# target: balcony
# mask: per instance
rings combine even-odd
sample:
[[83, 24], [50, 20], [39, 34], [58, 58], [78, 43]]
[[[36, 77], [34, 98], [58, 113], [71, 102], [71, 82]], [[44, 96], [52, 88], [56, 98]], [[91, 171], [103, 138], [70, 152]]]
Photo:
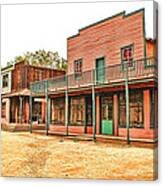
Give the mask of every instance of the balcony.
[[157, 74], [157, 60], [154, 58], [145, 58], [147, 59], [142, 59], [135, 61], [133, 61], [132, 65], [128, 65], [128, 63], [124, 64], [120, 64], [110, 65], [102, 69], [95, 69], [87, 71], [81, 72], [83, 73], [79, 76], [75, 76], [75, 74], [66, 75], [57, 77], [42, 81], [37, 81], [39, 82], [32, 83], [30, 87], [33, 94], [44, 94], [47, 89], [48, 94], [53, 94], [61, 92], [63, 92], [66, 90], [72, 91], [75, 90], [84, 89], [88, 89], [92, 87], [93, 84], [95, 87], [102, 87], [108, 85], [117, 84], [123, 84], [125, 81], [127, 76], [129, 83], [134, 82], [152, 80], [157, 80], [158, 75]]

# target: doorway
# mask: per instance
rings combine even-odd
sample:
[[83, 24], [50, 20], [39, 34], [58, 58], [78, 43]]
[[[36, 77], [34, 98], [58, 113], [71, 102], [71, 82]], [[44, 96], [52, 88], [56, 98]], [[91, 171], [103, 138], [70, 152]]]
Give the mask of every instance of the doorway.
[[114, 96], [111, 95], [107, 96], [101, 97], [101, 134], [108, 134], [112, 135], [114, 131], [113, 130], [113, 97]]
[[105, 62], [104, 58], [98, 58], [100, 59], [96, 59], [96, 82], [99, 83], [103, 83], [105, 79]]

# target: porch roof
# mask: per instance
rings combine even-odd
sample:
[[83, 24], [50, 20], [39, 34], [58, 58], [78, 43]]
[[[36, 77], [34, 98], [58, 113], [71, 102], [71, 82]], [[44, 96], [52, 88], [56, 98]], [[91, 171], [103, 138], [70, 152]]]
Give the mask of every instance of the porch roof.
[[2, 94], [2, 98], [12, 97], [17, 96], [30, 96], [30, 90], [26, 88], [24, 89], [23, 89], [19, 91], [13, 92], [3, 95]]

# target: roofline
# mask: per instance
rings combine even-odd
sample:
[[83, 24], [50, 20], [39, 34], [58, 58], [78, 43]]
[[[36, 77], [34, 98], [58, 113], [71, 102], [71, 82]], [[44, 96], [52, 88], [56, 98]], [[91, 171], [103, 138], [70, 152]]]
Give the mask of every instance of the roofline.
[[1, 70], [2, 71], [6, 70], [10, 68], [14, 67], [14, 65], [7, 65], [9, 66], [2, 67]]
[[[44, 69], [56, 71], [60, 71], [65, 72], [65, 70], [57, 69], [49, 68], [51, 67], [37, 66], [29, 64], [24, 64], [24, 65], [36, 68], [40, 69]], [[9, 68], [13, 67], [14, 69], [14, 66], [20, 63], [24, 63], [26, 61], [20, 61], [12, 65], [7, 66], [2, 68], [1, 71], [3, 71]]]
[[125, 18], [137, 13], [142, 12], [144, 13], [145, 9], [146, 8], [142, 8], [137, 10], [132, 12], [131, 12], [127, 14], [126, 13], [125, 15], [126, 11], [123, 11], [111, 16], [101, 20], [89, 25], [82, 28], [78, 30], [78, 33], [67, 38], [67, 40], [74, 38], [80, 35], [80, 32], [84, 30], [97, 25], [106, 21], [110, 20], [119, 16], [123, 16], [123, 18]]
[[44, 69], [56, 71], [64, 71], [66, 70], [56, 69], [52, 68], [43, 66], [37, 66], [29, 64], [25, 64], [28, 66], [41, 69]]

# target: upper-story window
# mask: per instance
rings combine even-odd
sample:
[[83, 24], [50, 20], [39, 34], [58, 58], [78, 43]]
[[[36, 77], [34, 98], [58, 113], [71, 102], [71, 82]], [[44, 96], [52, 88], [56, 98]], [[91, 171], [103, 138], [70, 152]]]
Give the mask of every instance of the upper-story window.
[[81, 77], [82, 75], [82, 59], [77, 59], [79, 60], [75, 60], [74, 63], [74, 68], [75, 78]]
[[2, 82], [2, 86], [3, 88], [8, 87], [9, 81], [9, 76], [10, 75], [6, 74], [4, 76], [3, 74]]
[[121, 58], [122, 62], [121, 60], [123, 68], [128, 67], [133, 67], [133, 62], [134, 60], [133, 55], [134, 57], [133, 50], [133, 45], [131, 45], [121, 48]]

